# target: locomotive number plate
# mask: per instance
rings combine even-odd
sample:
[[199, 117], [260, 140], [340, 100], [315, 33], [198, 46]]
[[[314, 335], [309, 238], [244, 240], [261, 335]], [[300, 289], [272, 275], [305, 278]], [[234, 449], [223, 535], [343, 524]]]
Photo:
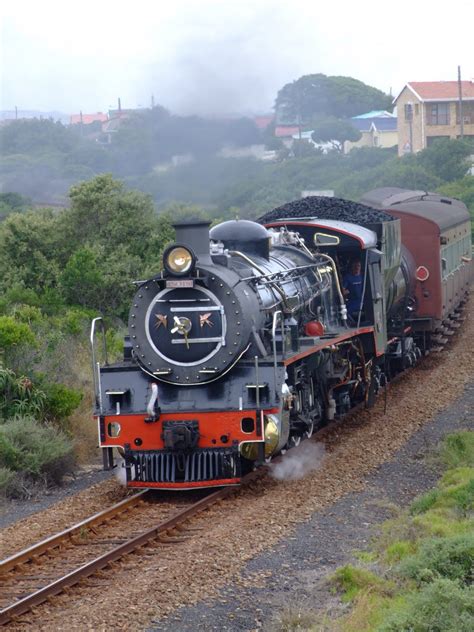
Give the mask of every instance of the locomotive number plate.
[[167, 280], [166, 283], [166, 288], [193, 288], [194, 286], [194, 280], [190, 279], [175, 279], [171, 280]]

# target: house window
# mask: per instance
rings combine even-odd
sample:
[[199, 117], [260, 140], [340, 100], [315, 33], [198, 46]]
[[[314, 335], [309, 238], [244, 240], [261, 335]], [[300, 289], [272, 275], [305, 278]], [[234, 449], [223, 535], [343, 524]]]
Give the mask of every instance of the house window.
[[405, 122], [406, 121], [411, 121], [413, 118], [413, 105], [410, 103], [408, 103], [404, 105]]
[[[474, 124], [474, 103], [470, 102], [463, 102], [463, 123], [470, 125]], [[456, 124], [460, 125], [460, 111], [459, 104], [456, 104]]]
[[449, 125], [449, 103], [434, 103], [429, 105], [428, 106], [428, 125]]
[[419, 114], [419, 104], [415, 104], [415, 115], [418, 116]]

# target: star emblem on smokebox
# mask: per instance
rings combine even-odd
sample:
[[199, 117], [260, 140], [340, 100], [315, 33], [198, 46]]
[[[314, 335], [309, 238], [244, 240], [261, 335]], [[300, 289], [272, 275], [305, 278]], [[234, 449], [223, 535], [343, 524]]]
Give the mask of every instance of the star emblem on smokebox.
[[157, 314], [155, 315], [157, 320], [155, 324], [156, 329], [159, 329], [162, 324], [165, 328], [167, 328], [167, 315]]
[[210, 320], [211, 312], [207, 313], [206, 313], [199, 316], [200, 326], [202, 328], [206, 325], [210, 327], [211, 327], [215, 324]]

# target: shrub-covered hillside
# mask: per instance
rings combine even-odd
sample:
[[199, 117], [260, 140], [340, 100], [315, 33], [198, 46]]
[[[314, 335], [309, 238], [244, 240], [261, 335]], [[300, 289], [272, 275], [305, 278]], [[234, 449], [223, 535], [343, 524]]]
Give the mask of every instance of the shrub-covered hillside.
[[[112, 351], [120, 351], [120, 339], [113, 333], [122, 330], [133, 288], [131, 282], [157, 272], [163, 247], [173, 236], [170, 214], [158, 217], [149, 196], [128, 190], [110, 176], [104, 175], [71, 188], [71, 208], [59, 211], [44, 209], [10, 213], [0, 225], [0, 293], [0, 492], [16, 495], [28, 495], [35, 484], [57, 482], [63, 473], [72, 467], [75, 456], [85, 450], [82, 439], [93, 442], [90, 361], [88, 335], [91, 318], [101, 313], [110, 327], [108, 341]], [[84, 437], [84, 427], [90, 428], [90, 436]], [[175, 215], [185, 211], [176, 207]]]

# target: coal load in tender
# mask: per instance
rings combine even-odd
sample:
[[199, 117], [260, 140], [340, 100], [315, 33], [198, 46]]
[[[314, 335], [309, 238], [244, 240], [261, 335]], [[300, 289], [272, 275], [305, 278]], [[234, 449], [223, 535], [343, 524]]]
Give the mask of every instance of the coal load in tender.
[[384, 212], [346, 199], [314, 196], [309, 196], [285, 204], [276, 208], [260, 217], [257, 221], [263, 224], [269, 223], [284, 218], [305, 218], [312, 217], [322, 219], [345, 221], [362, 225], [372, 225], [378, 223], [395, 220], [395, 218]]

